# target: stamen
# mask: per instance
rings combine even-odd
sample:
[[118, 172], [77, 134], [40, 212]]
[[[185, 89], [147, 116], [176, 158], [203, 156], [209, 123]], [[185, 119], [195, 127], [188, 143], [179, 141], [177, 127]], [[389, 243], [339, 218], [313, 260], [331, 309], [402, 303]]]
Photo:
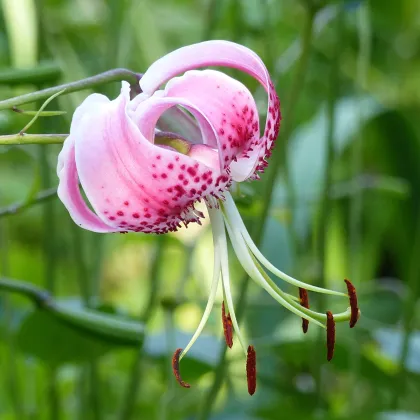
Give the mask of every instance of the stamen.
[[328, 311], [326, 312], [327, 318], [327, 360], [330, 361], [332, 360], [334, 354], [335, 338], [335, 323], [334, 318], [332, 312]]
[[226, 343], [229, 348], [232, 348], [233, 344], [233, 331], [232, 322], [230, 314], [226, 315], [224, 303], [224, 300], [222, 303], [222, 320], [225, 339]]
[[180, 361], [195, 342], [203, 330], [208, 320], [212, 310], [216, 296], [218, 286], [220, 277], [221, 264], [221, 260], [220, 251], [215, 242], [214, 243], [214, 258], [213, 277], [209, 296], [207, 304], [197, 329], [193, 335], [190, 341], [184, 349], [180, 355]]
[[347, 279], [345, 279], [345, 284], [346, 282], [348, 292], [351, 310], [351, 317], [349, 322], [350, 328], [353, 328], [356, 324], [358, 320], [360, 313], [359, 311], [357, 298], [356, 289], [351, 282]]
[[254, 347], [250, 345], [247, 352], [246, 370], [247, 378], [248, 392], [251, 396], [255, 393], [256, 389], [256, 353]]
[[233, 199], [228, 192], [225, 195], [226, 200], [223, 204], [223, 208], [225, 211], [225, 216], [231, 225], [241, 236], [252, 253], [263, 266], [272, 273], [283, 280], [297, 287], [301, 287], [312, 291], [326, 294], [347, 297], [344, 293], [323, 288], [305, 283], [290, 276], [278, 269], [265, 258], [253, 241], [247, 230], [245, 225], [237, 209]]
[[[309, 300], [307, 290], [303, 288], [299, 288], [299, 294], [300, 302], [301, 306], [307, 309], [309, 309]], [[302, 327], [303, 333], [307, 333], [309, 324], [309, 320], [302, 318]]]
[[235, 313], [232, 295], [230, 288], [228, 254], [225, 227], [223, 216], [220, 210], [208, 208], [213, 234], [213, 239], [215, 248], [219, 249], [221, 258], [222, 285], [227, 306], [234, 330], [243, 350], [245, 355], [247, 354], [247, 349], [238, 324]]
[[314, 323], [325, 329], [325, 324], [321, 323], [301, 310], [301, 306], [292, 300], [287, 300], [287, 294], [281, 291], [281, 290], [269, 277], [260, 266], [254, 255], [252, 255], [243, 238], [238, 231], [233, 229], [226, 216], [225, 221], [225, 225], [230, 237], [236, 255], [243, 268], [252, 279], [263, 288], [277, 301], [286, 308], [300, 317], [309, 319]]
[[179, 361], [180, 355], [183, 349], [179, 348], [175, 351], [175, 352], [172, 359], [172, 366], [174, 375], [177, 381], [182, 387], [186, 388], [190, 388], [190, 384], [189, 384], [182, 380], [181, 375], [180, 377]]

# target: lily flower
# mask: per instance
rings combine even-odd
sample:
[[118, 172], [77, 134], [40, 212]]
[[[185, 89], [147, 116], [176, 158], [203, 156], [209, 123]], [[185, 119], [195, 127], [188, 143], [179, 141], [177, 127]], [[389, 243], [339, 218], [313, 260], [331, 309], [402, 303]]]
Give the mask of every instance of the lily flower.
[[[259, 56], [246, 47], [228, 41], [207, 41], [175, 50], [153, 63], [140, 80], [141, 93], [131, 100], [129, 83], [123, 82], [120, 95], [113, 101], [102, 95], [92, 94], [77, 108], [74, 114], [69, 135], [59, 156], [57, 169], [59, 180], [58, 194], [76, 224], [83, 228], [96, 232], [137, 232], [161, 234], [177, 230], [182, 224], [199, 223], [204, 214], [195, 208], [196, 203], [203, 200], [208, 208], [214, 243], [214, 272], [208, 300], [203, 316], [191, 340], [184, 349], [176, 350], [173, 360], [174, 373], [182, 386], [189, 387], [180, 377], [179, 363], [202, 332], [215, 302], [216, 293], [220, 280], [223, 288], [222, 320], [227, 344], [233, 346], [233, 331], [244, 352], [247, 362], [248, 392], [253, 395], [256, 385], [256, 354], [253, 346], [248, 346], [241, 332], [235, 313], [229, 274], [227, 233], [237, 257], [247, 274], [280, 304], [303, 319], [303, 331], [307, 330], [309, 322], [327, 329], [328, 359], [332, 357], [334, 342], [335, 322], [348, 321], [353, 327], [359, 315], [355, 289], [348, 280], [346, 293], [326, 289], [302, 282], [282, 272], [267, 260], [252, 240], [229, 192], [232, 183], [258, 179], [265, 169], [279, 131], [281, 116], [279, 99], [267, 70]], [[181, 107], [195, 118], [201, 134], [195, 138], [184, 138], [176, 133], [162, 133], [155, 127], [163, 113], [173, 107]], [[217, 70], [195, 70], [206, 66], [224, 66], [241, 70], [255, 78], [267, 92], [268, 104], [265, 125], [260, 129], [259, 113], [254, 98], [245, 85]], [[309, 309], [308, 291], [350, 298], [350, 308], [340, 314], [320, 313]], [[286, 292], [269, 276], [267, 272], [299, 289], [299, 298]], [[90, 205], [83, 199], [79, 186], [79, 182]]]

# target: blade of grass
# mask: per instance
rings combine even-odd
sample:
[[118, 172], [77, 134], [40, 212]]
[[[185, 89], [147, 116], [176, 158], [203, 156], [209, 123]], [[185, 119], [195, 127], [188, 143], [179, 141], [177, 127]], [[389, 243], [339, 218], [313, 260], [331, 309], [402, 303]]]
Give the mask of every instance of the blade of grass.
[[[5, 362], [5, 387], [8, 391], [9, 396], [16, 418], [24, 418], [24, 413], [20, 385], [18, 381], [18, 377], [15, 342], [12, 330], [12, 322], [13, 312], [9, 297], [1, 295], [0, 298], [0, 308], [3, 307], [3, 314], [6, 332], [5, 342], [7, 343], [7, 358]], [[6, 277], [9, 273], [9, 252], [7, 226], [4, 220], [0, 222], [0, 274]]]
[[8, 68], [0, 71], [0, 85], [13, 86], [46, 83], [53, 83], [61, 77], [61, 69], [56, 63], [42, 63], [33, 68]]
[[[371, 52], [371, 27], [369, 7], [369, 0], [366, 0], [358, 9], [356, 13], [358, 39], [359, 45], [356, 81], [356, 87], [359, 91], [360, 101], [365, 93], [360, 87], [367, 85], [367, 78], [369, 67]], [[351, 197], [350, 204], [349, 235], [350, 235], [349, 246], [350, 278], [355, 280], [361, 272], [360, 267], [360, 259], [358, 256], [362, 238], [362, 221], [363, 201], [364, 189], [357, 189]], [[355, 407], [358, 407], [357, 403], [359, 396], [357, 381], [360, 374], [361, 354], [358, 343], [354, 340], [351, 344], [349, 365], [351, 366], [351, 377], [349, 387], [351, 391], [348, 405], [349, 409], [353, 411]], [[359, 125], [359, 129], [357, 141], [355, 141], [352, 147], [351, 162], [351, 172], [354, 180], [362, 176], [363, 164], [363, 142], [364, 138], [362, 130], [363, 115], [360, 106], [358, 115]]]
[[404, 309], [402, 322], [403, 326], [401, 351], [399, 356], [398, 365], [399, 370], [394, 395], [392, 401], [392, 409], [404, 408], [404, 398], [407, 394], [410, 377], [410, 372], [407, 366], [407, 359], [409, 355], [411, 335], [414, 329], [414, 323], [416, 316], [417, 303], [420, 295], [420, 260], [419, 256], [420, 244], [420, 216], [415, 223], [417, 224], [413, 238], [412, 253], [410, 257], [406, 289], [405, 292], [405, 300], [403, 306]]
[[[95, 271], [99, 271], [96, 265], [100, 265], [101, 255], [97, 257], [95, 266], [90, 276], [85, 260], [85, 241], [83, 237], [86, 236], [84, 232], [76, 226], [72, 224], [74, 252], [77, 270], [76, 274], [80, 292], [85, 308], [92, 308], [92, 298], [96, 296], [96, 285], [97, 277]], [[86, 407], [86, 400], [85, 395], [80, 394], [81, 401], [79, 401], [80, 407], [84, 407], [85, 413], [91, 411], [94, 420], [100, 420], [102, 417], [101, 402], [101, 384], [98, 372], [98, 361], [89, 361], [80, 373], [81, 377], [80, 380], [84, 379], [88, 381], [88, 399], [89, 403]], [[99, 241], [101, 240], [100, 235], [96, 235]], [[101, 249], [94, 248], [96, 253]]]
[[[43, 242], [45, 273], [45, 287], [51, 294], [56, 294], [56, 234], [55, 230], [56, 224], [56, 215], [54, 201], [45, 201], [43, 205]], [[47, 380], [49, 416], [52, 420], [59, 420], [61, 417], [60, 409], [61, 405], [57, 379], [57, 370], [52, 367], [47, 367]], [[39, 162], [41, 170], [41, 181], [44, 188], [50, 187], [51, 183], [50, 169], [48, 162], [48, 146], [39, 146]]]
[[[145, 340], [142, 340], [139, 345], [132, 364], [131, 373], [128, 383], [119, 417], [120, 420], [128, 420], [133, 418], [134, 410], [140, 388], [142, 375], [143, 345]], [[161, 278], [160, 273], [160, 269], [162, 262], [163, 252], [166, 240], [165, 236], [160, 235], [156, 239], [156, 249], [151, 269], [150, 280], [150, 289], [148, 301], [140, 318], [146, 326], [158, 306], [157, 302], [158, 296], [158, 292]]]
[[[326, 280], [326, 263], [327, 237], [331, 203], [330, 196], [332, 184], [332, 171], [334, 156], [334, 137], [336, 113], [336, 105], [339, 94], [339, 65], [342, 46], [343, 28], [344, 24], [342, 8], [340, 8], [334, 23], [334, 37], [335, 41], [333, 58], [330, 63], [330, 68], [327, 103], [327, 122], [326, 155], [322, 193], [320, 198], [319, 215], [318, 222], [315, 226], [316, 232], [315, 237], [317, 238], [315, 251], [316, 259], [319, 268], [317, 284], [321, 287], [327, 287]], [[317, 387], [318, 404], [320, 409], [324, 408], [322, 397], [322, 371], [325, 359], [325, 352], [323, 346], [318, 346], [323, 339], [324, 331], [318, 330], [319, 340], [314, 341], [315, 350], [314, 348], [313, 368], [314, 376]], [[325, 295], [319, 295], [318, 300], [321, 311], [325, 310], [327, 300]]]

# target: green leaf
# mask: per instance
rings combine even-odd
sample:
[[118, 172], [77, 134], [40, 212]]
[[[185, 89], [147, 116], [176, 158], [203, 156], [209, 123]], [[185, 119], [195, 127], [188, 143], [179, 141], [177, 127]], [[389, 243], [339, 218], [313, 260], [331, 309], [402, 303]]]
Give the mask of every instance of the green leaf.
[[383, 324], [396, 324], [401, 318], [403, 303], [401, 297], [396, 293], [390, 290], [375, 290], [370, 293], [362, 295], [359, 299], [359, 307], [362, 308], [362, 316], [370, 321], [374, 320]]
[[71, 362], [82, 362], [93, 360], [109, 351], [122, 346], [138, 347], [143, 337], [143, 325], [136, 321], [126, 320], [96, 311], [88, 310], [82, 307], [79, 301], [68, 301], [55, 303], [50, 310], [37, 309], [29, 313], [21, 324], [18, 333], [18, 342], [21, 350], [51, 364], [56, 365]]
[[[327, 151], [327, 143], [326, 145], [328, 121], [326, 110], [323, 106], [316, 116], [308, 123], [298, 128], [291, 139], [291, 145], [289, 153], [291, 183], [293, 182], [297, 199], [295, 214], [295, 230], [304, 237], [309, 226], [309, 219], [312, 208], [307, 205], [308, 199], [319, 196], [325, 174]], [[357, 131], [360, 124], [364, 124], [380, 112], [381, 108], [372, 98], [366, 96], [361, 101], [354, 97], [341, 98], [337, 103], [334, 130], [334, 145], [335, 153], [341, 154], [351, 141]], [[284, 186], [279, 183], [275, 193], [275, 198], [277, 206], [285, 202]]]
[[50, 313], [40, 310], [36, 310], [29, 313], [22, 323], [18, 332], [18, 344], [21, 350], [27, 354], [35, 357], [49, 364], [57, 366], [67, 363], [80, 363], [96, 359], [104, 354], [113, 347], [109, 344], [98, 340], [87, 334], [62, 323]]

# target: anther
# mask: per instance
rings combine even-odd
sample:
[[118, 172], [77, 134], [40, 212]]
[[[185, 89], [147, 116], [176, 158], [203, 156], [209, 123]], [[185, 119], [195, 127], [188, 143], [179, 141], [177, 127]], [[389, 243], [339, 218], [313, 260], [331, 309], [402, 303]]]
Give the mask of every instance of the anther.
[[172, 366], [174, 375], [177, 381], [182, 387], [186, 388], [190, 388], [190, 384], [187, 383], [183, 381], [180, 375], [179, 362], [180, 355], [183, 349], [179, 348], [175, 351], [175, 352], [172, 359]]
[[351, 310], [351, 317], [349, 322], [350, 328], [353, 328], [356, 324], [358, 320], [359, 316], [359, 311], [357, 297], [356, 290], [352, 283], [347, 279], [345, 279], [345, 284], [346, 282], [348, 292]]
[[246, 371], [247, 377], [248, 392], [251, 396], [255, 393], [256, 389], [256, 353], [254, 348], [251, 344], [248, 348], [247, 353]]
[[330, 361], [333, 357], [334, 353], [335, 339], [335, 323], [332, 312], [328, 311], [326, 312], [327, 318], [327, 360]]
[[[309, 300], [307, 290], [303, 288], [299, 288], [299, 297], [301, 306], [306, 308], [309, 309]], [[303, 318], [302, 319], [302, 327], [303, 333], [307, 333], [309, 324], [309, 322], [307, 319]]]
[[232, 348], [233, 344], [233, 327], [231, 318], [230, 314], [226, 315], [225, 309], [224, 302], [222, 302], [222, 320], [225, 339], [226, 343], [229, 348]]

